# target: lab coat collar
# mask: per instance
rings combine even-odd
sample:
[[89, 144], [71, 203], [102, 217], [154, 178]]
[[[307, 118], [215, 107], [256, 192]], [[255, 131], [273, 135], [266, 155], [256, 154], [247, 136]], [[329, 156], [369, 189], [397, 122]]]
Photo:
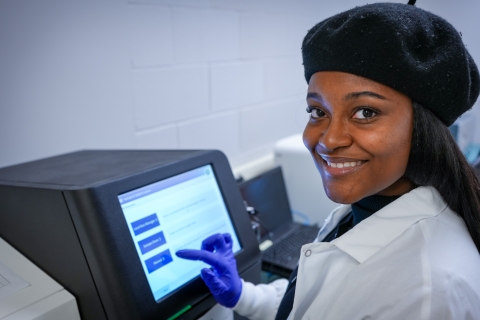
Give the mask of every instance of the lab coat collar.
[[[342, 236], [332, 241], [331, 243], [361, 263], [379, 251], [403, 233], [408, 228], [415, 223], [421, 220], [436, 216], [448, 207], [436, 189], [432, 187], [417, 187], [417, 188], [405, 194], [396, 200], [361, 222]], [[346, 215], [350, 206], [342, 206], [328, 218], [337, 220]]]
[[325, 220], [324, 224], [320, 230], [315, 241], [315, 242], [319, 242], [323, 240], [340, 222], [346, 215], [352, 211], [351, 206], [352, 205], [340, 205], [340, 206], [333, 210], [330, 214]]

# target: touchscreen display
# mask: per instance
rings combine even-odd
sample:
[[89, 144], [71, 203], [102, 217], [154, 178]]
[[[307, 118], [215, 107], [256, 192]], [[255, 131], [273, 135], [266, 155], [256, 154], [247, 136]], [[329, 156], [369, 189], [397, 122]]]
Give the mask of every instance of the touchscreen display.
[[155, 300], [160, 300], [199, 275], [201, 269], [209, 266], [201, 261], [189, 261], [176, 257], [175, 252], [181, 249], [200, 249], [202, 241], [209, 236], [218, 233], [230, 233], [233, 241], [233, 252], [238, 252], [241, 248], [211, 166], [207, 165], [117, 196], [118, 197], [133, 240]]

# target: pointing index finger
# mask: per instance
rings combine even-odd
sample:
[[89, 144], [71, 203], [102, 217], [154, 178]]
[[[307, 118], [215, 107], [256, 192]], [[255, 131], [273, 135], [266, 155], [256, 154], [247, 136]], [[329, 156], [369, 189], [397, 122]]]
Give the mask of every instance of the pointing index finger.
[[204, 262], [210, 265], [215, 268], [218, 267], [219, 263], [218, 259], [217, 254], [205, 250], [201, 250], [183, 249], [185, 250], [180, 250], [176, 252], [176, 255], [181, 258], [189, 260], [199, 260]]

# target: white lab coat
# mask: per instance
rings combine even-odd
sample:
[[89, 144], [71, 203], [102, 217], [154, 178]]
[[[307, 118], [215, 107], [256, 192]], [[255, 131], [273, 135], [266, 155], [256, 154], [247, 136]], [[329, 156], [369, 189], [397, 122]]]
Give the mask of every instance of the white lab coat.
[[[470, 236], [463, 220], [447, 206], [437, 191], [431, 187], [418, 187], [367, 218], [345, 234], [329, 243], [317, 242], [304, 245], [301, 251], [294, 303], [289, 319], [403, 319], [480, 319], [480, 256]], [[266, 320], [274, 318], [287, 284], [285, 279], [269, 285], [255, 285], [244, 282], [241, 298], [233, 310], [252, 319]], [[323, 239], [352, 208], [344, 204], [332, 212], [319, 233], [318, 239]]]

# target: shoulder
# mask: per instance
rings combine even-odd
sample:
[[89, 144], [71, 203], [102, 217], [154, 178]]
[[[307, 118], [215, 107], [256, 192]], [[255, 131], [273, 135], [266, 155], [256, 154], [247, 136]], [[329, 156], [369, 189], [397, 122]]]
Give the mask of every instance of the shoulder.
[[[477, 268], [475, 273], [480, 275], [480, 255], [474, 243], [462, 218], [457, 215], [457, 214], [447, 207], [446, 209], [436, 216], [425, 219], [418, 222], [419, 228], [423, 237], [426, 253], [433, 268], [449, 268], [463, 272], [468, 272], [470, 269]], [[472, 266], [469, 268], [466, 265]]]
[[[447, 206], [442, 211], [434, 215], [427, 216], [413, 224], [398, 238], [396, 242], [403, 243], [403, 249], [409, 248], [409, 251], [416, 252], [416, 257], [422, 261], [423, 271], [429, 273], [434, 285], [448, 286], [447, 281], [457, 281], [460, 283], [464, 280], [475, 285], [478, 292], [480, 293], [480, 255], [476, 247], [462, 218]], [[394, 252], [396, 254], [400, 254], [398, 251]]]
[[428, 271], [428, 277], [430, 282], [431, 308], [432, 316], [446, 317], [451, 319], [464, 318], [470, 313], [480, 317], [480, 255], [474, 243], [462, 218], [448, 207], [437, 216], [420, 221], [419, 226], [424, 239], [425, 253], [425, 266]]

